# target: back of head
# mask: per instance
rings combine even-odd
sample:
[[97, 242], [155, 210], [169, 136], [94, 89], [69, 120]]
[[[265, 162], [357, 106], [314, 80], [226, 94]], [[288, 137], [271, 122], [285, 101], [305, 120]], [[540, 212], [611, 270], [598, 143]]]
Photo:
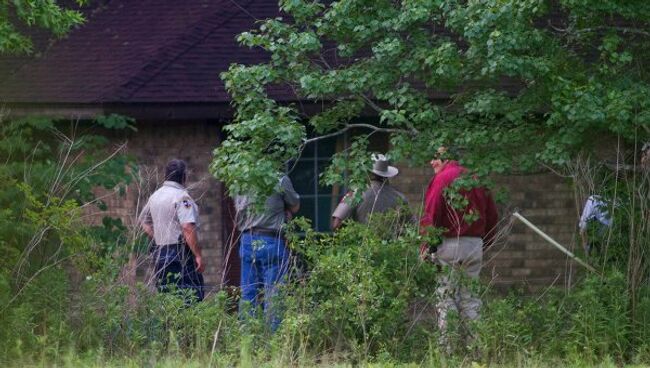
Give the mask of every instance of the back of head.
[[461, 155], [461, 151], [458, 147], [449, 145], [450, 146], [439, 146], [434, 154], [434, 158], [436, 158], [445, 161], [458, 160]]
[[173, 159], [167, 163], [165, 170], [165, 181], [172, 181], [176, 182], [180, 184], [184, 184], [186, 177], [186, 163], [182, 160], [177, 159]]
[[373, 181], [384, 182], [388, 182], [388, 178], [386, 177], [381, 176], [376, 174], [372, 172], [370, 174], [370, 180]]

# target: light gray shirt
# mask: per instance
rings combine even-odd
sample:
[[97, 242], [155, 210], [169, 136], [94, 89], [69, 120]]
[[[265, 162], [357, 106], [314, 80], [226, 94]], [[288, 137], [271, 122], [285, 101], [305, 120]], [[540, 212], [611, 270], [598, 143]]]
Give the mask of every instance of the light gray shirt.
[[290, 207], [297, 206], [300, 202], [300, 197], [293, 187], [291, 180], [286, 175], [279, 180], [277, 192], [267, 198], [265, 204], [263, 211], [257, 213], [251, 197], [243, 195], [235, 196], [234, 201], [236, 213], [235, 219], [237, 226], [240, 231], [244, 231], [252, 229], [281, 230], [286, 221], [285, 208]]
[[406, 197], [402, 193], [398, 191], [386, 181], [382, 181], [372, 180], [368, 189], [363, 193], [361, 202], [355, 206], [350, 203], [353, 193], [351, 192], [344, 197], [331, 215], [342, 220], [352, 217], [356, 221], [362, 223], [367, 223], [369, 215], [373, 213], [383, 213], [391, 209], [394, 209], [403, 204], [408, 204]]
[[585, 231], [587, 228], [589, 221], [594, 220], [607, 227], [611, 226], [612, 220], [610, 215], [608, 211], [608, 205], [604, 201], [602, 197], [598, 195], [591, 195], [587, 200], [584, 208], [579, 222], [579, 226], [580, 230]]
[[151, 195], [147, 203], [143, 209], [139, 217], [141, 222], [153, 226], [154, 235], [154, 239], [157, 245], [177, 244], [181, 240], [182, 232], [181, 224], [192, 223], [198, 227], [198, 207], [185, 188], [180, 184], [173, 181], [165, 181], [162, 186]]

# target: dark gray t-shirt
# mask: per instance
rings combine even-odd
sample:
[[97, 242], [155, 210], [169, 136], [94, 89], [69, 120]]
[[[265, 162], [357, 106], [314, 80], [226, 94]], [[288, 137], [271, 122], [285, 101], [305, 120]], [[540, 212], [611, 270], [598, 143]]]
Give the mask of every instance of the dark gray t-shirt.
[[236, 196], [234, 199], [236, 214], [235, 218], [237, 226], [240, 231], [248, 230], [253, 228], [271, 230], [280, 230], [286, 221], [285, 214], [285, 210], [288, 206], [292, 207], [300, 204], [300, 197], [293, 187], [291, 180], [287, 176], [283, 176], [280, 180], [277, 193], [273, 194], [267, 198], [263, 212], [256, 212], [253, 204], [249, 196]]

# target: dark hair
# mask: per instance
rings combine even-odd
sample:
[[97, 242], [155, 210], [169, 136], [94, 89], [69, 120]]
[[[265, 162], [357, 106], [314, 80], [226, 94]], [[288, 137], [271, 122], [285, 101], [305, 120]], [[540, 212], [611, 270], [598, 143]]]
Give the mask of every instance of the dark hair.
[[388, 180], [388, 178], [384, 177], [381, 176], [371, 172], [371, 180], [378, 181], [379, 181], [383, 182]]
[[172, 181], [182, 184], [185, 182], [186, 176], [186, 163], [182, 160], [177, 159], [173, 159], [167, 163], [165, 171], [165, 180]]
[[438, 151], [440, 148], [444, 148], [444, 152], [440, 152], [436, 151], [433, 155], [433, 159], [438, 159], [444, 161], [449, 160], [453, 160], [458, 159], [461, 155], [461, 151], [458, 147], [449, 145], [443, 145], [438, 148]]

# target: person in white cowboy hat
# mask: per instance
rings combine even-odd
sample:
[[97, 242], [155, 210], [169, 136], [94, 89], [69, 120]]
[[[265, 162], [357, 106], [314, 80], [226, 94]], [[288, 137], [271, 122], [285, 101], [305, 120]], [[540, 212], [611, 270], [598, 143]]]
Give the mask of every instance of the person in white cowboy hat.
[[355, 206], [352, 203], [353, 192], [348, 192], [341, 201], [332, 214], [332, 227], [335, 231], [342, 225], [343, 221], [351, 217], [356, 221], [364, 224], [368, 222], [372, 213], [383, 213], [389, 210], [408, 204], [406, 197], [389, 183], [389, 178], [395, 177], [399, 172], [397, 168], [389, 165], [389, 161], [385, 155], [379, 154], [372, 154], [373, 165], [370, 174], [370, 184], [367, 190], [363, 193], [361, 202]]

